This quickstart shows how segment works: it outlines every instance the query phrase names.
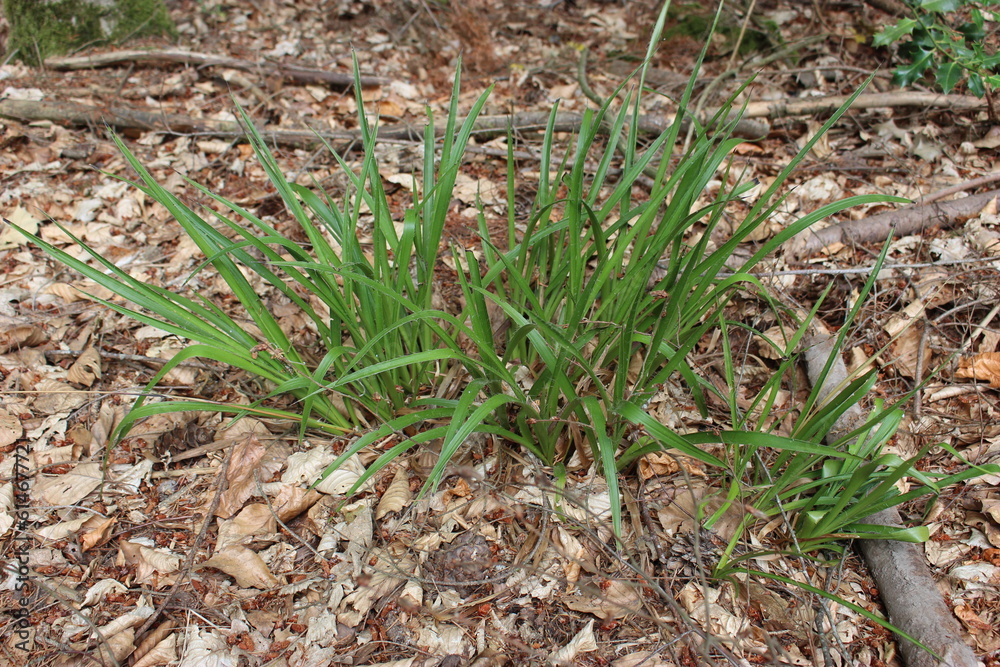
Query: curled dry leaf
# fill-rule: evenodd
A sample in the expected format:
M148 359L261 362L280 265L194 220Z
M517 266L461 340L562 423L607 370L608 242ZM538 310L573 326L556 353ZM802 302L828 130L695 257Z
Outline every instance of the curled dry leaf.
M26 347L34 347L45 342L48 338L40 328L33 326L18 326L0 333L0 354Z
M980 354L970 358L963 358L959 363L959 367L955 373L955 378L964 379L987 380L992 388L1000 388L1000 352L989 352Z
M157 628L154 632L141 642L133 655L138 657L132 667L152 667L160 665L172 664L177 661L177 640L178 634L171 631L177 624L173 621L168 621Z
M111 533L111 529L117 521L117 517L112 516L107 518L96 516L91 516L83 525L84 531L80 536L80 545L83 552L107 542Z
M266 481L270 474L261 472L259 464L265 453L265 449L256 436L252 435L234 445L233 459L234 463L228 469L228 484L216 511L216 515L226 519L242 508L246 500L256 493L257 485Z
M95 380L101 378L101 360L99 352L93 347L88 347L77 359L71 366L67 373L67 379L71 382L89 387L93 384Z
M580 653L597 651L598 647L593 630L594 620L591 620L562 648L550 655L548 659L548 664L553 665L575 664L574 660Z
M113 579L102 579L90 587L85 594L82 606L91 606L105 599L108 595L113 593L122 594L127 593L128 589L125 585L118 581Z
M407 471L406 466L400 466L397 469L393 480L380 499L376 512L375 519L378 520L390 513L399 512L411 502L413 496L409 486Z

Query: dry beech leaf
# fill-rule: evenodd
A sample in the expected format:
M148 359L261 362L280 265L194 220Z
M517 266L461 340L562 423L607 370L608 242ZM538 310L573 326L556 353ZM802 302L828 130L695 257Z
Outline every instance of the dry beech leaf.
M964 379L987 380L992 388L1000 388L1000 352L989 352L980 354L970 358L963 358L959 363L959 367L954 374L956 378Z
M278 585L278 581L268 569L262 558L257 554L249 549L239 546L230 546L216 554L206 561L202 563L200 567L213 567L233 577L240 587L245 588L269 589Z
M229 518L242 507L246 500L256 493L260 471L258 465L265 453L265 448L253 434L236 444L233 454L233 461L228 470L228 486L220 501L216 515L223 518ZM261 483L268 480L260 479Z
M112 579L102 579L91 586L87 591L81 604L84 607L93 605L103 600L110 594L124 594L128 592L128 588L119 581Z
M157 643L152 649L147 652L142 650L145 639L135 653L141 654L132 667L152 667L162 665L172 664L176 662L178 658L177 653L177 633L170 632L167 636Z
M30 214L26 209L21 206L17 206L9 215L5 216L12 223L32 234L37 234L39 227L39 220ZM0 250L8 249L20 245L26 244L29 239L12 227L4 225L0 232Z
M563 604L567 607L576 611L593 614L605 622L625 617L638 611L642 605L641 589L629 582L620 580L614 580L600 590L598 595L577 597L567 599L563 597Z
M106 543L110 536L110 531L113 526L117 522L117 518L112 516L107 518L96 516L92 516L83 526L84 531L81 534L79 539L82 552Z
M970 606L963 605L959 605L954 608L954 612L972 634L977 634L981 632L989 632L993 630L993 626L989 623L983 621Z
M10 414L4 410L0 410L0 447L5 447L17 441L23 434L23 428L19 418Z
M48 505L73 505L85 497L101 483L103 475L101 462L85 462L79 464L71 471L61 475L42 475L36 478L32 493L34 497Z
M164 575L173 573L180 569L182 559L179 555L167 553L145 546L139 545L137 553L136 583L149 583L153 581L154 574L158 573Z
M597 651L598 647L597 642L593 631L594 621L593 619L582 629L562 648L550 655L547 662L552 665L574 664L575 659L580 653Z
M276 530L277 524L273 512L266 504L256 503L245 506L234 518L224 520L220 526L216 542L216 550L221 551L228 547L248 542L250 537L272 533Z
M67 379L71 382L83 385L90 388L95 380L101 378L101 359L99 353L95 347L90 347L85 350L71 366L67 373Z
M406 466L399 466L397 469L393 480L380 499L376 512L375 518L378 520L390 513L399 512L411 502L413 496L409 486L409 483Z
M33 326L18 326L0 333L0 354L26 347L34 347L47 341L49 339L40 328Z
M37 393L32 403L32 408L40 413L49 415L71 411L82 406L89 398L84 392L75 390L72 386L65 382L49 378L43 378L32 387Z

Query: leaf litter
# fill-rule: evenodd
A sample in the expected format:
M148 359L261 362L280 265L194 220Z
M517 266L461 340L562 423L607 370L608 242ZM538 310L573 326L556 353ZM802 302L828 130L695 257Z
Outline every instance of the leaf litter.
M228 423L196 413L151 417L103 462L107 434L137 390L183 344L163 331L126 320L98 305L111 293L66 273L5 228L0 237L5 278L0 289L0 442L4 479L14 478L14 446L26 446L32 455L29 566L39 585L33 593L34 655L61 665L56 655L68 651L152 665L254 662L426 665L435 664L719 664L729 659L758 664L892 664L898 660L890 635L841 604L820 602L794 587L770 581L710 579L711 567L745 517L738 509L703 535L697 517L720 510L719 491L696 461L648 456L625 495L631 523L618 547L607 522L607 487L594 469L580 463L563 491L491 437L466 453L437 492L419 498L421 451L398 462L345 504L342 495L392 439L365 450L314 489L307 488L346 445L343 439L297 438L292 426L265 417ZM348 36L364 66L392 82L366 91L363 98L388 121L422 124L425 103L441 114L458 53L471 65L465 107L493 77L502 77L486 111L565 109L578 111L588 105L575 77L578 44L628 51L643 42L634 30L650 8L589 2L528 5L524 17L486 0L448 11L378 0L345 1L326 14L290 1L212 1L173 9L184 43L198 51L264 53L348 71ZM895 240L868 323L851 342L850 357L880 364L880 393L896 396L943 367L927 384L893 447L914 453L927 438L946 441L976 464L1000 461L996 305L1000 281L996 258L999 234L995 205L956 227ZM134 276L165 287L183 284L230 308L226 287L208 271L189 277L203 259L159 205L92 168L127 176L124 163L104 133L4 121L4 217L77 254L54 219ZM818 144L774 221L849 194L878 192L916 197L997 169L995 154L975 131L975 113L939 114L916 121L891 110L866 110ZM67 73L35 72L13 63L2 67L10 98L99 102L100 89L194 117L233 118L229 92L280 128L316 121L336 130L354 126L354 98L322 87L293 85L232 70L138 68ZM932 529L924 550L978 653L987 660L999 650L1000 479L987 476L907 513ZM189 177L267 217L276 215L265 175L244 144L147 132L131 137L145 164L191 204L215 206L183 181ZM781 522L753 526L739 541L756 568L828 590L857 605L878 610L878 597L856 555L849 552L834 570L769 553L787 531ZM835 293L848 303L857 282L822 272L871 265L869 249L839 245L803 262L779 256L773 271L812 269L813 274L770 277L770 287L788 303L809 306L823 280L836 280ZM268 389L227 368L189 364L176 368L158 389L248 405ZM737 156L745 176L768 181L787 160L786 142L805 142L815 123L792 121ZM501 219L505 183L488 152L474 154L455 192L466 209L479 199ZM808 89L781 64L761 73L754 96L848 93L858 79L820 75ZM678 431L714 428L670 384L649 404L653 415ZM276 154L298 183L338 184L335 168L324 153L291 148ZM412 195L410 147L380 147L398 171L385 175L401 205ZM778 342L781 329L750 299L732 305ZM699 349L706 379L724 385L717 340ZM759 337L746 341L746 364L775 362L774 348ZM7 482L0 525L9 540L16 522L13 489ZM784 7L781 30L797 31L808 23L810 9ZM690 64L699 45L677 38L663 57ZM293 311L274 303L283 330L309 336ZM134 635L176 585L176 596L144 636ZM872 66L863 51L844 51L833 64ZM599 66L593 81L609 93L618 76ZM950 455L939 452L921 465L953 467ZM448 233L462 239L470 223L460 215ZM828 24L845 30L854 20L834 15Z

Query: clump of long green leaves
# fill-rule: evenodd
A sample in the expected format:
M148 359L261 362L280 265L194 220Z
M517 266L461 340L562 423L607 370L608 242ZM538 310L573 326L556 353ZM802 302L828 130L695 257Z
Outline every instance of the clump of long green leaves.
M330 467L329 472L366 447L395 433L411 432L372 462L354 489L404 452L419 444L441 439L441 454L424 488L436 486L456 451L473 432L490 432L524 447L560 476L571 459L597 462L608 481L615 532L622 526L617 473L646 453L668 447L739 477L742 469L705 451L712 437L734 447L754 442L780 451L794 469L801 454L853 461L860 457L820 444L820 430L804 426L791 437L762 434L737 419L722 435L678 435L651 418L644 406L661 385L679 374L704 410L706 391L715 391L691 367L687 355L720 318L731 296L745 285L762 287L749 271L782 243L819 220L854 205L893 199L873 196L852 197L803 216L763 244L734 272L727 266L737 246L765 222L781 202L775 193L797 164L851 103L836 112L753 206L730 238L716 248L709 244L726 204L744 195L751 183L720 189L712 202L701 203L710 181L728 173L727 158L740 140L731 136L737 115L727 106L705 125L692 118L693 132L683 151L675 154L684 111L670 128L642 149L637 129L645 67L641 68L638 87L615 111L611 102L584 114L574 145L563 160L556 160L556 108L544 134L535 201L523 226L515 217L514 195L519 184L511 140L508 158L508 225L505 249L492 244L481 213L481 254L453 250L466 304L457 316L432 307L434 274L454 186L474 124L491 91L484 92L460 121L458 72L440 141L431 115L425 131L422 182L397 229L376 160L377 131L355 86L364 155L356 171L335 154L350 185L336 200L315 184L308 188L288 181L250 118L240 110L255 155L309 243L301 244L241 206L193 183L223 209L199 214L161 186L116 136L116 142L139 177L136 187L170 211L239 300L242 319L208 301L141 282L81 243L95 262L93 266L36 237L35 241L52 255L137 307L106 301L111 308L193 342L151 379L148 391L179 363L198 356L240 368L270 383L268 393L248 406L189 399L152 403L140 398L115 432L111 447L141 418L166 411L209 410L238 415L263 412L336 434L367 429ZM297 305L314 327L318 345L297 347L265 305L255 285L260 282ZM455 398L440 397L437 384L441 377L464 377L465 386ZM283 394L295 397L297 411L277 410L268 400ZM653 174L647 199L634 198L635 185L644 172ZM647 56L652 56L666 18L666 5L655 26ZM694 87L693 77L678 106L688 108ZM370 246L361 245L361 224L370 225ZM621 159L620 176L610 178L616 155Z
M939 494L943 488L984 474L1000 472L998 465L971 466L954 473L921 472L913 466L937 445L964 462L957 451L943 443L926 445L907 461L883 450L896 434L903 417L902 407L918 388L889 404L875 398L862 423L853 425L850 432L838 433L835 441L824 443L842 415L866 403L879 376L870 364L842 378L830 375L845 340L874 286L890 246L886 243L847 316L804 403L798 407L788 438L775 439L775 431L783 421L772 417L779 392L790 382L801 359L804 342L829 291L829 286L794 329L783 331L780 342L753 331L783 361L742 411L736 393L742 385L735 370L728 332L732 326L746 326L719 316L731 422L736 429L722 434L697 434L694 438L700 445L724 444L732 471L741 473L730 478L725 502L704 524L710 528L737 499L753 507L755 512L746 515L746 521L783 515L790 520L794 535L786 550L801 555L825 549L840 552L845 539L889 539L921 543L930 537L926 527L891 527L865 522L870 515L921 497ZM720 572L731 571L737 564L728 559L736 542L735 536L716 569ZM896 485L905 477L910 483L904 493ZM831 376L840 381L830 388ZM756 553L737 559L745 561Z

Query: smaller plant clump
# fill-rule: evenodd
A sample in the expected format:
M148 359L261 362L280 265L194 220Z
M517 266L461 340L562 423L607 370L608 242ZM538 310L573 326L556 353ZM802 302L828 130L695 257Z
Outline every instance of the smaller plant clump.
M938 87L947 94L964 81L971 94L981 98L1000 84L1000 56L988 39L987 22L1000 22L1000 15L991 8L999 4L994 0L905 0L913 16L901 18L894 24L884 28L874 36L873 45L879 47L899 43L898 55L907 62L895 69L894 82L901 86L910 86L928 75L932 75Z

